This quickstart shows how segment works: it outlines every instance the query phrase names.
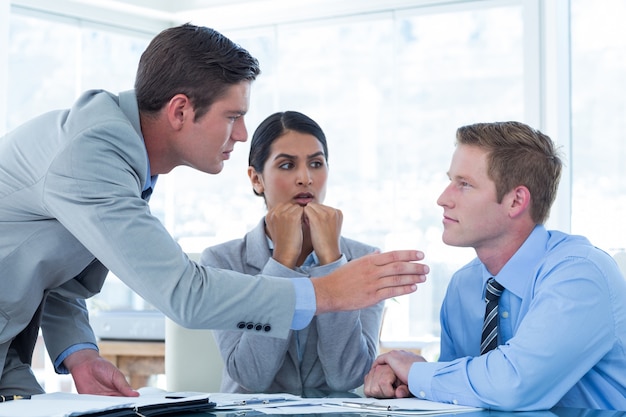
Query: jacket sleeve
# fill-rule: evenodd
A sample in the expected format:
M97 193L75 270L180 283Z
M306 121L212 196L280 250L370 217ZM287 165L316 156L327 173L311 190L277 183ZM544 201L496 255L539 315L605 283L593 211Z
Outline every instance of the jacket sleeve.
M271 325L271 330L262 334L268 336L287 338L295 308L295 291L292 283L287 280L264 276L256 277L199 265L189 260L158 219L153 216L146 201L142 200L140 194L147 170L147 156L143 142L127 121L114 120L79 131L78 139L70 141L66 150L55 159L48 172L42 198L46 210L56 219L101 262L133 290L180 325L190 328L238 329L241 322L263 322Z
M379 335L384 305L384 301L372 306L361 310L323 314L317 317L316 323L318 336L317 353L329 388L335 391L348 391L363 384L364 379L378 353ZM334 270L349 260L372 252L376 249L347 239L342 239L343 262L332 263ZM312 275L325 274L330 271L313 270Z
M108 272L106 268L98 261L94 261L79 275L62 286L50 291L45 298L41 326L46 348L53 363L64 352L73 345L84 343L97 345L96 338L90 325L88 311L84 299L98 292Z
M267 392L274 381L278 372L283 368L284 363L288 356L287 352L293 335L291 331L286 339L281 339L261 336L251 333L247 333L227 331L213 331L229 378L244 389L250 392ZM219 245L202 252L201 265L215 265L232 268L236 270L244 270L245 256L240 249L232 249L238 246L231 244ZM294 271L282 266L269 257L268 250L268 265L265 269L269 269L274 276L279 275L287 278L299 274Z

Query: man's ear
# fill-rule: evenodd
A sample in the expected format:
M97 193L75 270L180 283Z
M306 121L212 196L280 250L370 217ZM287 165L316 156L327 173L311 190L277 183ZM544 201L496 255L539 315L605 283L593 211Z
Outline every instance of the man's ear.
M185 122L189 120L193 121L195 113L190 99L184 94L175 94L166 105L166 112L168 121L174 130L180 130L183 126Z
M530 209L531 200L531 196L530 192L526 186L521 185L516 187L508 194L509 204L509 212L512 219L526 212Z
M255 191L255 193L259 195L263 195L264 191L264 187L262 179L261 174L258 173L254 167L250 166L248 168L248 175L254 191Z

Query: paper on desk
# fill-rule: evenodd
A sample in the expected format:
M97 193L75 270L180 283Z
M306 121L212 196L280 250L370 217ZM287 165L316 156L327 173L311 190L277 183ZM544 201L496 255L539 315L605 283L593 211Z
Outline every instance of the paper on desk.
M303 400L302 397L287 393L255 394L229 393L211 393L210 396L212 402L216 403L216 408L219 409L244 406L248 408L253 405L257 407L261 407L274 405L275 406L285 402L298 401ZM201 394L192 392L187 394Z
M142 406L156 404L172 404L196 399L209 398L209 394L203 394L191 397L172 399L165 398L166 393L159 395L143 395L139 397L116 397L67 393L52 393L48 394L33 395L30 400L18 400L0 403L0 417L67 417L75 415L86 415L91 412L120 409L125 407Z
M475 411L482 410L479 408L431 401L410 397L412 398L388 399L360 398L349 398L338 401L333 400L325 405L337 412L339 408L343 412L355 411L360 413L394 415L412 415L453 413Z
M415 415L436 414L457 413L481 410L478 408L435 402L413 398L377 400L372 398L353 398L304 398L298 401L260 407L252 405L248 407L265 414L305 414L346 413L371 414L394 415Z

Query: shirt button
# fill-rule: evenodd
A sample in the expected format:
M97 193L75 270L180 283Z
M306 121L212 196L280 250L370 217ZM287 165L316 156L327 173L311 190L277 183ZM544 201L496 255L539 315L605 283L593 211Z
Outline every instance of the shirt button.
M505 319L509 317L509 312L507 311L503 311L501 315L503 319L504 317Z
M426 393L424 391L420 391L419 393L419 397L424 398L426 397Z
M455 398L452 402L453 404L458 405L458 400L456 399Z

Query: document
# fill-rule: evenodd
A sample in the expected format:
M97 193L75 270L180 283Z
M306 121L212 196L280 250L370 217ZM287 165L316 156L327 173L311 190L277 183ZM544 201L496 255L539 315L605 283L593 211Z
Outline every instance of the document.
M305 404L309 404L309 400L295 395L286 393L270 394L252 394L230 393L215 393L211 395L212 401L216 403L216 410L232 410L249 409L272 408Z
M235 397L221 397L228 394L213 394L217 405L216 410L253 410L258 413L269 414L306 414L351 413L372 415L401 416L436 414L445 414L478 411L482 409L472 407L428 401L415 398L393 399L381 399L352 397L346 398L303 398L286 394L263 394L255 396L247 395L248 401L245 401L246 395L237 393Z
M264 414L278 415L283 414L327 414L334 413L362 415L407 416L433 414L450 414L481 410L477 408L434 402L413 398L380 400L371 398L349 397L305 398L289 394L243 394L180 392L145 392L139 397L118 397L65 393L56 393L33 395L31 399L21 399L0 403L0 417L93 417L154 416L182 414L186 415L192 412L207 411L233 411L244 416L248 411L253 411L255 415Z
M30 399L16 400L0 404L0 417L86 417L90 416L115 417L142 415L146 417L162 415L168 413L181 412L210 411L215 407L215 403L211 402L208 394L181 397L168 393L156 395L142 395L138 397L115 397L67 393L52 393L48 394L34 395Z
M343 413L354 411L359 413L392 415L411 415L434 414L455 413L475 411L480 411L480 408L423 400L411 397L413 398L389 399L380 400L371 398L347 398L340 401L333 399L324 405L333 408L335 413L339 411Z

